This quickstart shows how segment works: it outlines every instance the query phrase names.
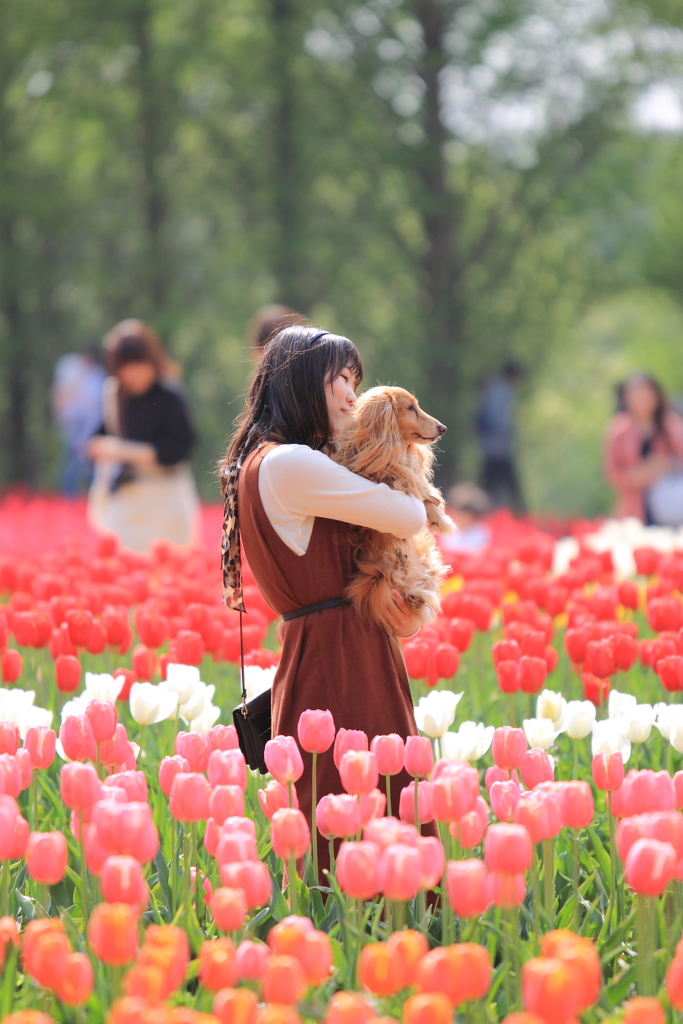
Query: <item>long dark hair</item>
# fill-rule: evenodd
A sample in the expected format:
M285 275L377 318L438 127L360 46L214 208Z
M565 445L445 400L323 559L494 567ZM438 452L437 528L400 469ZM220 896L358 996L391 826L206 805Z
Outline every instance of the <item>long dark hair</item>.
M362 360L354 344L346 337L325 333L314 327L291 326L282 330L267 343L248 390L245 407L220 468L222 486L225 493L227 470L264 440L271 439L283 443L303 444L319 450L330 442L329 421L324 384L335 379L347 365L355 372L357 386L363 378Z
M640 372L631 375L617 386L617 411L622 412L628 412L626 397L630 385L643 383L648 385L654 392L657 398L657 403L653 418L656 436L665 433L665 420L668 409L668 402L663 388L659 382L648 374Z

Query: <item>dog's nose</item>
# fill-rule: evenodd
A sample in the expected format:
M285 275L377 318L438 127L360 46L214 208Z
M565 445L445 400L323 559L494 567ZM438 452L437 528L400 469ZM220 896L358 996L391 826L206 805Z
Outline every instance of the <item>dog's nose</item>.
M446 426L438 422L437 426L437 430L439 434L439 435L443 435L447 430Z

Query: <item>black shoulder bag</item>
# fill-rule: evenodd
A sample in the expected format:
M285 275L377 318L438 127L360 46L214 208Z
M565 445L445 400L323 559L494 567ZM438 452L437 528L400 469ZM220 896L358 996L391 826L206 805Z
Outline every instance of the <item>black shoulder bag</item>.
M242 619L244 613L240 610L240 659L241 703L233 711L233 720L238 737L240 748L250 768L264 774L268 772L264 757L266 743L270 740L272 724L271 715L271 692L270 688L247 701L244 671L244 653Z

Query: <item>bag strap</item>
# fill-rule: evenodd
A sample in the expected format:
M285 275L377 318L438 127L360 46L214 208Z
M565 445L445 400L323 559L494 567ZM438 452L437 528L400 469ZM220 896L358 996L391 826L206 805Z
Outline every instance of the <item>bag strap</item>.
M240 620L240 668L241 690L241 713L245 719L248 715L248 708L246 700L247 696L246 689L244 667L244 652L243 629L243 616L244 612L240 610L239 612Z

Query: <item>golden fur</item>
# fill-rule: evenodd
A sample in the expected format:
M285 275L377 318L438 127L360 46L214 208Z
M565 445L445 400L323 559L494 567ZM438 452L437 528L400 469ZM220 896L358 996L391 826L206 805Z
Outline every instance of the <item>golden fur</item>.
M361 395L356 404L348 427L335 443L333 459L359 475L412 495L424 502L429 524L414 537L406 539L359 527L353 527L356 549L356 572L345 593L363 619L377 622L387 627L386 611L393 605L392 589L398 590L423 625L432 620L440 610L440 586L446 571L431 532L450 534L455 528L451 519L445 514L443 498L431 482L434 458L432 445L445 431L445 427L422 411L416 399L403 389L394 387L375 387Z

